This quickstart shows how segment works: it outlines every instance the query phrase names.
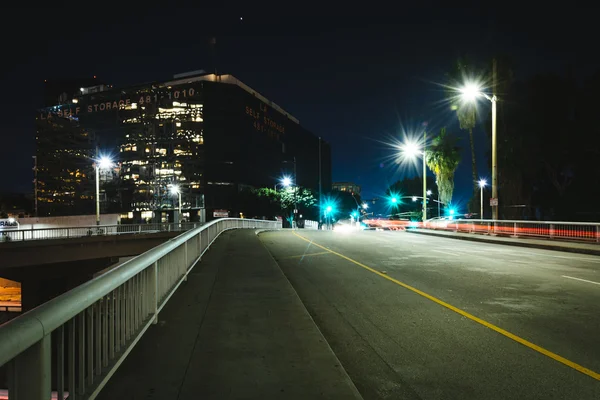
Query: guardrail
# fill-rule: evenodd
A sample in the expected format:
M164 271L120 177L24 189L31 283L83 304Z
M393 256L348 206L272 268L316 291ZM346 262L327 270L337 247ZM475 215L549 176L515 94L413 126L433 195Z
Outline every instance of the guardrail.
M9 229L0 231L0 241L17 241L40 240L66 238L73 238L93 236L129 234L151 233L160 232L173 232L184 231L196 228L203 224L199 222L183 222L181 223L159 223L137 224L99 225L72 227L43 228L27 229Z
M80 399L94 399L148 328L157 322L159 313L173 294L215 239L225 230L240 228L281 228L281 222L243 219L220 219L184 233L132 259L118 267L0 326L0 366L8 366L8 391L10 400L49 400L52 390L58 393L57 398Z
M596 242L600 243L600 223L590 223L546 221L492 220L458 219L456 220L431 220L427 221L423 224L424 228L449 230L474 233L480 233L494 235L507 235L515 237L536 237L561 240L569 240L591 242Z

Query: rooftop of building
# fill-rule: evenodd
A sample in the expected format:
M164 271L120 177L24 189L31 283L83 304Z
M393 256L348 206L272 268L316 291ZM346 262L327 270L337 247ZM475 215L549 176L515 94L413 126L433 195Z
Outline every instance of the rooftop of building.
M239 87L262 101L297 124L300 123L298 119L286 111L281 107L241 81L231 74L220 74L207 73L201 70L173 75L173 78L165 81L153 82L142 84L138 84L119 87L114 87L111 85L96 85L85 88L81 87L81 95L96 93L100 90L88 90L102 86L106 88L100 91L109 91L138 88L142 88L151 85L158 88L174 86L189 83L203 81L214 82L235 85Z

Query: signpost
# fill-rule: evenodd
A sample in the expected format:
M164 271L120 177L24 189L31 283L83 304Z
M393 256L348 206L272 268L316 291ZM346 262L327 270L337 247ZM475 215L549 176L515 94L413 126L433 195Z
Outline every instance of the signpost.
M498 198L490 198L490 206L494 207L497 206L498 206Z

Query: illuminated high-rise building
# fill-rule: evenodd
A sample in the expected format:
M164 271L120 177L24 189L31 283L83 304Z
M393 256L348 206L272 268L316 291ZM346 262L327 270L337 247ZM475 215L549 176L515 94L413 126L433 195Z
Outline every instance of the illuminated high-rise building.
M297 119L231 75L215 75L198 72L176 75L170 80L123 88L100 85L79 88L72 98L55 105L40 110L37 120L38 205L41 215L55 215L93 212L94 181L93 162L98 155L111 156L115 162L115 168L101 175L102 190L101 199L103 212L119 212L135 220L171 220L178 200L169 190L170 185L178 185L182 194L182 206L186 219L199 220L205 211L207 220L226 211L230 216L238 216L237 193L247 187L271 187L283 173L293 174L295 161L297 183L301 186L319 190L319 154L321 154L321 182L324 193L331 188L330 146L303 128Z

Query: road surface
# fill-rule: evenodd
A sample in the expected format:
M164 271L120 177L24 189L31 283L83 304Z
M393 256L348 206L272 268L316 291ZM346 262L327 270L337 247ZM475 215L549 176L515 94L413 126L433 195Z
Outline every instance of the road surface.
M283 270L358 389L365 399L600 399L600 257L471 242L399 232L356 231L347 233L328 231L299 230L261 233L260 238Z

